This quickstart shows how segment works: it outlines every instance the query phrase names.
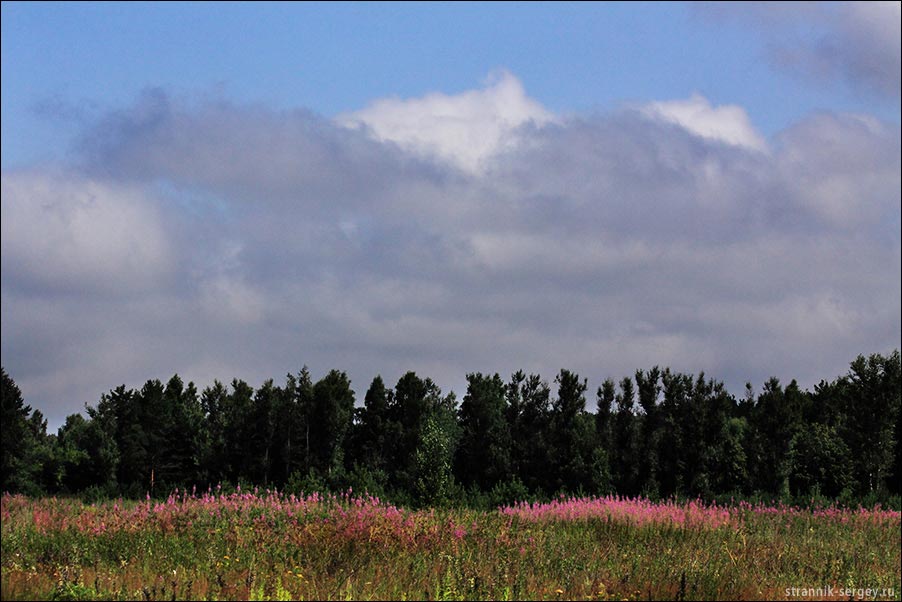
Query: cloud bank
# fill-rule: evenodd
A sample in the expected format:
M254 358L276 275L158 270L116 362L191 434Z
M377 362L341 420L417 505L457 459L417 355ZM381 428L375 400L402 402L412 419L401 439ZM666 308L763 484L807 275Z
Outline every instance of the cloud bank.
M379 372L390 382L412 369L459 393L467 371L536 371L551 379L560 367L575 369L595 384L656 364L722 378L737 395L747 379L759 386L768 377L799 378L805 387L842 373L857 353L885 352L900 345L900 140L897 128L863 116L817 113L764 142L739 106L714 107L700 94L604 115L561 117L529 98L514 76L504 72L478 91L376 102L357 113L330 119L305 111L278 111L223 102L190 103L151 90L130 108L106 116L83 133L73 164L65 170L2 173L2 352L4 365L31 402L57 423L110 388L177 373L202 385L237 376L256 384L309 365L316 375L334 367L347 370L359 395Z

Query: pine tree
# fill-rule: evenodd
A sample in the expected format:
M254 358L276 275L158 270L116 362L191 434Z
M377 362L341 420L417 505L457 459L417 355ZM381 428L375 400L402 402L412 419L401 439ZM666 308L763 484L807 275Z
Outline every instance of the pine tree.
M490 376L479 373L467 374L468 387L458 413L458 419L461 430L461 439L456 458L456 474L463 485L475 485L484 491L489 491L498 483L507 478L510 472L511 458L511 442L510 429L505 418L505 388L504 383L498 374Z

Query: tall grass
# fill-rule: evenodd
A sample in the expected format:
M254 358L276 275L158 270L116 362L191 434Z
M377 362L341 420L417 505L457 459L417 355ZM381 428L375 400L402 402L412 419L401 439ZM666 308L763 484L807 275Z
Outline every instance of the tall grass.
M122 600L229 599L491 599L495 600L532 599L785 599L789 588L873 588L883 598L900 599L900 512L880 509L800 508L744 504L725 506L615 498L560 498L546 504L518 504L487 512L471 510L405 510L370 496L312 494L299 497L258 491L202 494L175 493L165 501L111 501L87 505L73 499L2 496L2 554L0 588L3 599L118 599Z

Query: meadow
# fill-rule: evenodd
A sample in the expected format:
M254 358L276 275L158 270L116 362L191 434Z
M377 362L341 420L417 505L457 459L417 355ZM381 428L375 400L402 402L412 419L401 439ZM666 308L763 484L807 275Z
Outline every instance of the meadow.
M11 494L2 496L2 599L207 600L385 600L537 599L541 600L732 599L900 599L900 512L881 509L813 508L736 504L725 506L695 502L653 502L615 497L559 498L547 503L522 503L488 512L463 509L408 510L369 496L356 494L291 496L268 491L239 492L174 492L167 500L115 501L87 504L73 498L32 498Z

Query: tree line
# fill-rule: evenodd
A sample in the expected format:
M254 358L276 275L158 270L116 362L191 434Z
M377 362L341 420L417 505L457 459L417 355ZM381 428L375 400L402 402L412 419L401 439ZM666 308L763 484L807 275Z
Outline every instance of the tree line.
M814 496L847 502L888 500L900 494L900 353L856 357L846 375L820 383L811 391L770 378L757 393L749 383L741 399L731 395L720 381L655 366L616 381L607 378L596 391L596 412L586 411L588 380L564 368L550 384L539 375L517 371L506 381L497 374L470 373L462 400L443 392L432 380L408 371L390 388L379 375L373 379L359 407L346 372L332 370L315 381L306 367L277 385L271 378L256 390L243 380L217 381L201 391L175 375L167 383L150 379L139 390L116 386L83 414L71 414L56 434L49 434L42 413L27 406L14 380L2 369L2 490L36 495L87 493L98 497L166 495L175 487L258 486L295 492L354 488L406 505L493 504L547 497L558 493L642 495L655 499L672 496L713 498L725 496L795 499Z

